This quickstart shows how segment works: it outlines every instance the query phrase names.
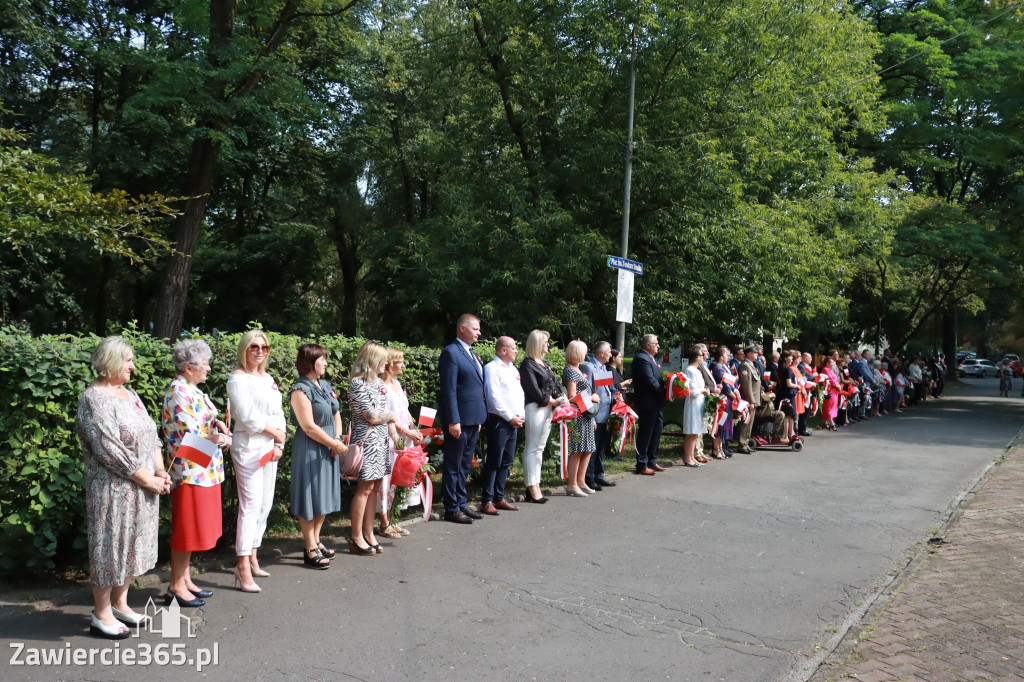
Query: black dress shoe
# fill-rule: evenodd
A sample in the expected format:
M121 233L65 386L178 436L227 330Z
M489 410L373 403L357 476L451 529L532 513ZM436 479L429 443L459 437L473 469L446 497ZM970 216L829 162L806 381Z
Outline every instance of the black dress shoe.
M213 596L213 591L206 589L202 589L197 591L192 592L195 596L201 599L207 599Z
M202 599L196 598L189 600L184 599L175 593L169 591L165 596L164 600L165 606L170 606L173 601L177 602L180 607L191 607L195 608L204 606L206 602Z
M601 485L595 482L596 483L586 483L586 486L591 489L595 491L600 491L604 488Z
M525 496L525 501L529 503L542 504L546 503L549 499L545 497L533 498L528 492Z
M599 485L603 487L613 487L617 485L615 482L611 482L602 477L594 480Z
M446 512L443 517L445 521L462 524L470 524L474 521L460 510L456 512Z
M483 514L479 513L468 507L463 507L460 511L465 515L474 520L478 520L483 518Z

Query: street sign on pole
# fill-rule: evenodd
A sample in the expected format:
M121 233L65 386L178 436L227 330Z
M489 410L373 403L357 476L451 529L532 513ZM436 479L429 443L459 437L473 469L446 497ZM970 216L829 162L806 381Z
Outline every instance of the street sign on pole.
M624 258L609 255L607 263L609 267L615 268L631 272L638 275L643 274L643 265L641 263Z

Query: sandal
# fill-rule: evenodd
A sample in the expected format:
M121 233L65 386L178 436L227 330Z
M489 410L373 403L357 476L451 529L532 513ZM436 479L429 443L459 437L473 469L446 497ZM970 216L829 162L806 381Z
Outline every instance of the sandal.
M302 562L308 567L317 570L323 570L329 568L330 564L330 560L323 555L318 548L305 549L305 555Z
M330 559L334 557L336 553L333 548L327 548L322 542L318 542L317 549L325 558Z
M410 532L402 527L398 526L397 524L393 524L393 528L399 533L404 536L408 535L411 533Z
M396 530L393 524L379 530L380 534L393 539L401 537L401 533Z

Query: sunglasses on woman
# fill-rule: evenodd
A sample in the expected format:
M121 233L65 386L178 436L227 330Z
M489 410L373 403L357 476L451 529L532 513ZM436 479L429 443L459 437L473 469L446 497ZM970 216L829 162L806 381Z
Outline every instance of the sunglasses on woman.
M255 343L250 345L248 349L254 352L259 352L266 353L270 350L268 345L260 345Z

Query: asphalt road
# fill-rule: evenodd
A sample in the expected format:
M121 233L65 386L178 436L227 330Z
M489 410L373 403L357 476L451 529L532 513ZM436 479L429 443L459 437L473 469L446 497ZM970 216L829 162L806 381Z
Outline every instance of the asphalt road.
M46 648L113 647L86 634L88 598L64 607L0 619L5 651L3 679L212 679L281 678L387 680L584 679L782 680L801 668L906 562L915 547L936 532L959 493L969 488L1024 423L1024 399L998 399L995 379L977 379L955 395L908 412L813 436L803 451L741 455L697 469L674 467L652 478L625 475L616 487L586 499L559 497L463 527L438 521L412 527L412 536L384 543L385 553L369 558L340 553L328 572L303 569L298 551L262 562L274 577L259 580L265 592L252 596L233 590L227 573L206 573L196 581L218 592L197 615L197 638L176 640L149 633L121 644L120 649L184 643L182 659L194 658L196 649L217 647L218 662L197 675L190 666L11 666L9 643ZM161 592L152 589L132 592L133 605Z

